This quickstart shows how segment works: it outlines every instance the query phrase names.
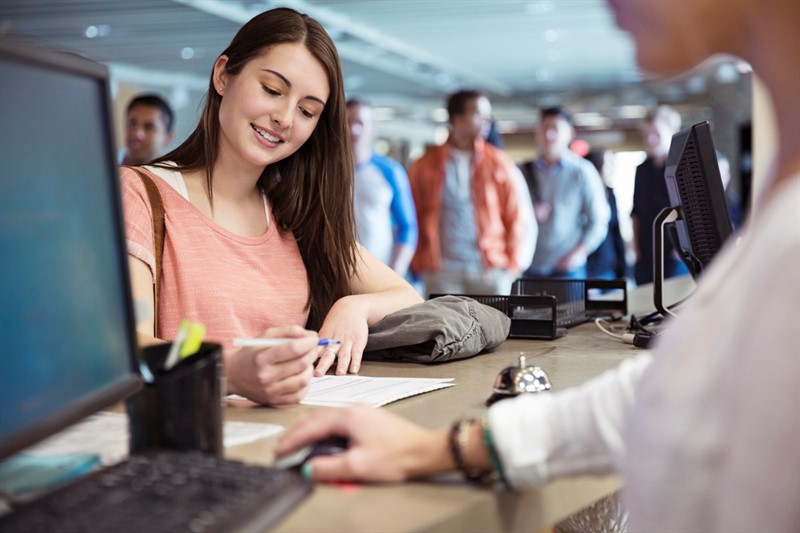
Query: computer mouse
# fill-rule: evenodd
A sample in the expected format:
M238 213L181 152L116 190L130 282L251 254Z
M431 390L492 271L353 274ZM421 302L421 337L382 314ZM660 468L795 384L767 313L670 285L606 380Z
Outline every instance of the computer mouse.
M302 460L301 464L306 462L311 459L318 456L339 454L345 452L348 448L349 443L346 438L335 436L337 437L329 437L313 443L309 452L306 457Z
M330 437L319 440L275 461L274 468L285 469L300 470L307 461L317 456L341 454L348 449L348 440L343 437Z

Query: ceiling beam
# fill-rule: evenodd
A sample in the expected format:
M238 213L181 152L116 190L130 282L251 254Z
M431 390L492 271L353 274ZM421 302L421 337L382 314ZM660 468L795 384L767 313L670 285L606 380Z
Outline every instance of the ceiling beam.
M477 74L472 70L458 68L441 58L409 45L405 42L385 35L365 25L354 22L349 18L339 14L328 8L311 5L303 0L280 0L266 1L257 9L248 8L237 2L217 0L173 0L173 1L240 24L244 24L267 7L285 6L307 14L318 21L334 36L338 33L346 34L353 39L336 43L340 56L344 59L443 92L448 92L465 85L476 86L503 96L512 95L512 89L505 84Z
M137 84L141 84L145 79L147 85L156 87L173 88L179 87L184 89L203 92L207 90L209 85L209 80L207 76L200 76L192 74L169 71L163 71L147 69L132 65L113 62L107 63L111 77L116 81Z

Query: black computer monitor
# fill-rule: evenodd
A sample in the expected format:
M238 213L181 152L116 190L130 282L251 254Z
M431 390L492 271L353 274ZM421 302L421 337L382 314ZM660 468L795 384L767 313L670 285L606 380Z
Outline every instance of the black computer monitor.
M669 197L672 205L680 208L682 214L675 222L677 245L680 255L694 277L698 277L709 264L732 233L732 227L710 126L709 122L701 122L674 134L668 155L665 176Z
M665 178L669 196L672 207L665 209L657 218L654 225L655 270L654 274L655 294L655 305L662 314L669 312L661 297L661 288L663 281L663 229L668 223L672 223L671 237L674 245L693 277L699 277L732 234L732 226L709 122L705 121L693 125L680 131L673 136L666 163Z
M141 383L136 370L135 336L113 131L107 68L78 56L44 50L31 44L0 38L0 285L0 459L134 393Z

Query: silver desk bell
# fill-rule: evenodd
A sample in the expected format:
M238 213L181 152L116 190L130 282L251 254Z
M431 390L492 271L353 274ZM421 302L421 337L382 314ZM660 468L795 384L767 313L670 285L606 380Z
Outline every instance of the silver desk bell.
M493 387L493 393L490 398L486 401L487 406L492 404L497 401L508 398L514 397L524 393L535 393L550 390L551 386L549 378L543 369L537 366L529 365L526 361L525 355L520 354L519 359L519 364L506 367L501 371L495 379Z

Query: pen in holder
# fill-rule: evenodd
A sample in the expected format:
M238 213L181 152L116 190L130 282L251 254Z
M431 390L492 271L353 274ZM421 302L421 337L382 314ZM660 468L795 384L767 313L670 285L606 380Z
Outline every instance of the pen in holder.
M146 381L141 391L126 401L130 422L130 454L154 448L167 448L177 450L196 450L219 456L223 455L222 382L222 361L220 344L203 343L197 352L181 360L168 371L164 367L171 343L143 348L141 356L152 377L151 382Z

